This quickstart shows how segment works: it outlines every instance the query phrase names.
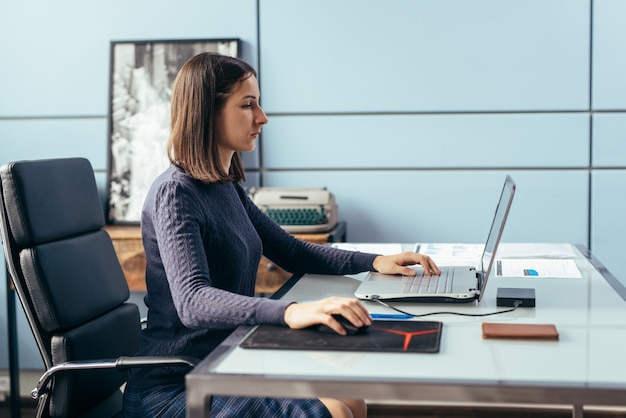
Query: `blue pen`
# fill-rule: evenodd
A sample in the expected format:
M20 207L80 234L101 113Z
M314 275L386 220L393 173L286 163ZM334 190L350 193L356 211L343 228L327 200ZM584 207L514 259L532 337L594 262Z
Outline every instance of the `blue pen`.
M374 319L411 319L412 317L411 315L403 314L389 314L375 313L371 313L370 316Z

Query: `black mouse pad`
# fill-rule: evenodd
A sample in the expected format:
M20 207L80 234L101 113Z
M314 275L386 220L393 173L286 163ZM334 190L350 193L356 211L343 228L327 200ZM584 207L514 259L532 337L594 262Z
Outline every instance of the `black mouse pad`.
M244 348L273 349L315 350L354 351L385 352L412 352L435 353L439 352L442 327L443 323L435 321L393 321L387 320L379 321L375 320L365 333L354 335L344 336L334 333L318 331L317 327L297 330L286 327L270 325L260 325L239 345Z

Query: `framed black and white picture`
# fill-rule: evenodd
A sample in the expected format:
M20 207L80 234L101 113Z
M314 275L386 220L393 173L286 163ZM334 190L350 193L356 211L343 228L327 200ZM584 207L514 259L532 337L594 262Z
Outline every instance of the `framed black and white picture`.
M240 39L198 39L194 40L117 41L111 42L110 73L109 134L109 153L107 187L107 222L113 224L139 224L142 205L148 190L153 181L168 165L166 146L170 130L170 104L172 84L179 70L188 59L201 52L213 52L236 57L240 57Z

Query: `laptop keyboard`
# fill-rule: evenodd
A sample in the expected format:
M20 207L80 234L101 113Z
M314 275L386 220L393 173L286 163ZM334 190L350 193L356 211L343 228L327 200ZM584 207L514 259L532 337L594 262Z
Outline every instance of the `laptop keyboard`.
M450 293L452 288L453 275L450 270L445 268L441 270L441 275L425 275L423 270L415 276L402 276L403 285L402 294L419 294Z

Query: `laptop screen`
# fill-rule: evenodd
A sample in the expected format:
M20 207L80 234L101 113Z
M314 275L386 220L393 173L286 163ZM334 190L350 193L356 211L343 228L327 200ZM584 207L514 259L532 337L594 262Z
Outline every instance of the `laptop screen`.
M482 299L488 278L492 268L496 251L504 229L505 224L513 198L515 191L516 184L511 177L507 175L505 181L492 223L487 239L481 260L481 273L479 277L480 283L479 282L480 290L478 300Z

